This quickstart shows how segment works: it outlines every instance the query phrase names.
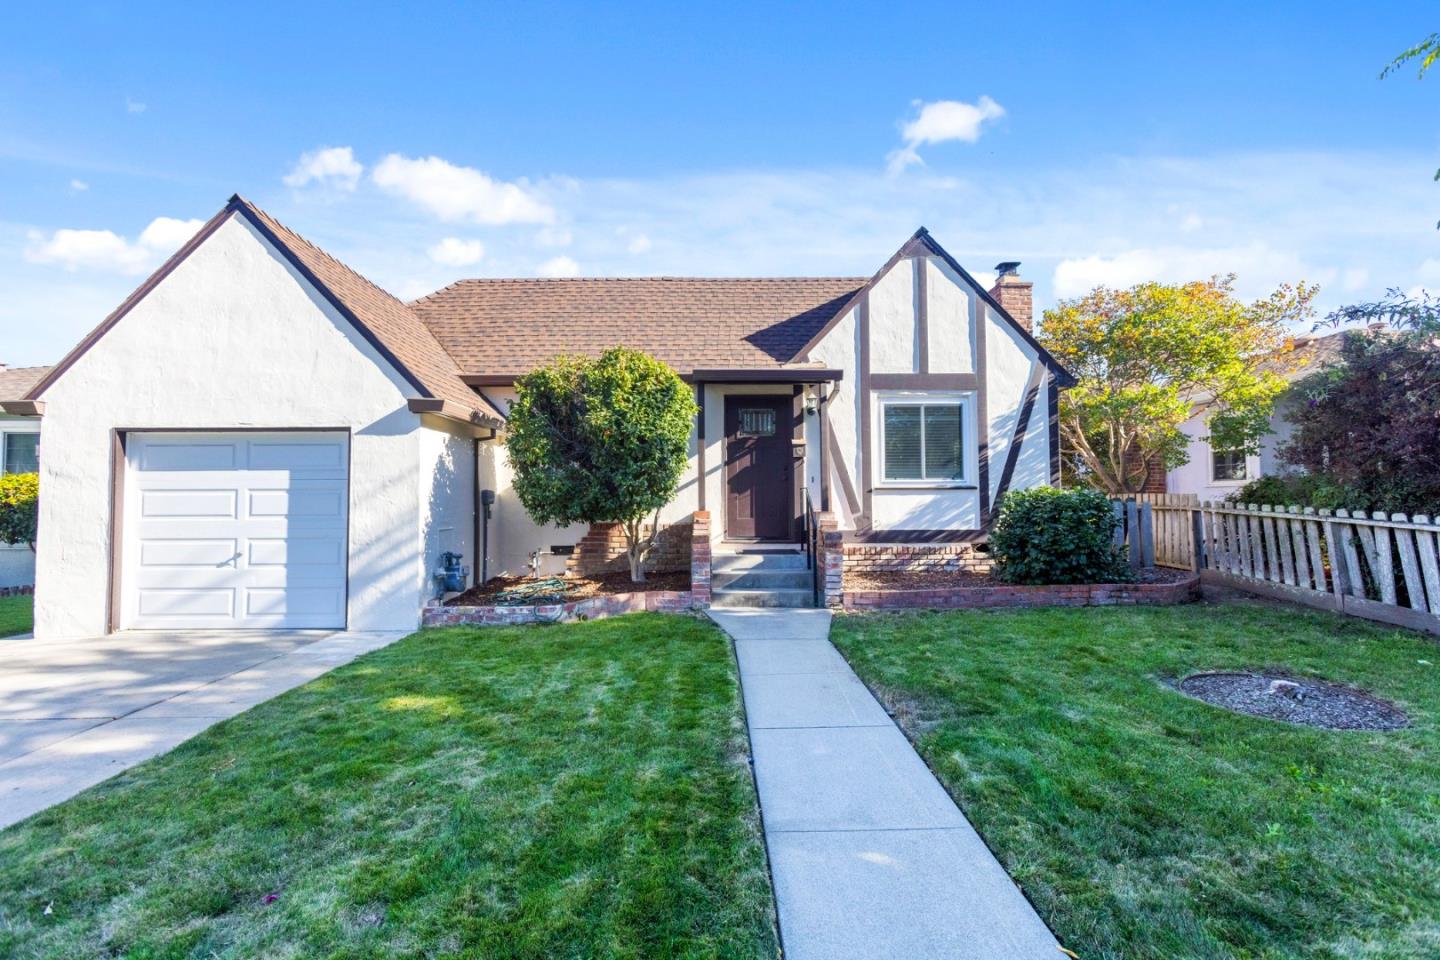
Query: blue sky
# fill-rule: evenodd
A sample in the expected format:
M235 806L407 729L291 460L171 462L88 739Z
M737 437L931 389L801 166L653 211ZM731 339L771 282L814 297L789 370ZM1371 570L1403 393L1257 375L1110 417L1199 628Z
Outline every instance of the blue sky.
M868 274L921 223L975 273L1017 258L1043 306L1092 286L1237 272L1240 292L1257 296L1280 281L1320 282L1324 306L1414 287L1440 288L1440 187L1430 181L1440 161L1440 76L1376 78L1393 54L1440 26L1416 4L1369 3L1362 18L1322 4L1180 4L684 5L408 5L404 12L354 4L90 4L30 14L0 35L0 361L16 365L54 361L236 190L400 296L413 297L464 275Z

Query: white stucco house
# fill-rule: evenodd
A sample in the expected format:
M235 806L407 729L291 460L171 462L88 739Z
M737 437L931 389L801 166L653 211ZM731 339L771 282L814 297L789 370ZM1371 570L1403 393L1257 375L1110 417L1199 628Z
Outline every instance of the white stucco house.
M1278 399L1270 418L1270 432L1261 439L1259 453L1246 455L1241 451L1215 450L1210 443L1207 421L1210 411L1203 398L1197 402L1195 415L1180 427L1189 438L1189 462L1165 473L1163 490L1148 486L1146 491L1196 495L1201 502L1223 500L1252 480L1281 473L1288 469L1280 462L1279 451L1289 439L1293 430L1290 414L1304 399L1291 388ZM1348 330L1325 335L1304 335L1295 338L1268 363L1292 385L1339 359L1343 339Z
M238 195L55 367L4 410L40 418L43 446L35 628L39 638L169 627L411 629L432 589L431 574L443 550L462 554L477 576L559 565L588 532L531 523L514 495L501 441L516 378L556 355L627 345L664 359L693 385L700 404L689 467L661 524L686 524L696 510L711 511L714 544L794 542L806 507L833 514L847 541L883 547L982 540L1004 491L1051 482L1057 473L1056 395L1071 379L1030 335L1030 287L1005 263L994 289L985 290L921 228L872 277L464 280L410 303L399 302ZM493 509L481 508L481 491L495 491Z
M11 414L0 411L0 474L30 473L37 471L40 424L38 417ZM0 543L0 589L34 585L35 555L27 544L11 545ZM20 401L51 368L45 367L12 368L0 363L0 401Z

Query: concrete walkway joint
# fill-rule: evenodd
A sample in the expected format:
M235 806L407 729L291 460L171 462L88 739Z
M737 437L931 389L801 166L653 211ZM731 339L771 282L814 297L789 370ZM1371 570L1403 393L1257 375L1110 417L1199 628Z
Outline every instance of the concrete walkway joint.
M786 960L939 960L1051 960L1063 956L1052 934L901 731L829 641L830 612L826 610L711 609L710 617L734 639L749 727L758 790Z

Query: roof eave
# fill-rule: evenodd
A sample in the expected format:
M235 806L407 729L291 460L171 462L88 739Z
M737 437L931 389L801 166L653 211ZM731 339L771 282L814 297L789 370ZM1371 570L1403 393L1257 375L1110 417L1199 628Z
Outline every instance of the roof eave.
M411 413L431 416L472 427L477 427L495 431L503 429L504 422L477 409L467 409L452 401L429 397L412 397L407 400L407 406Z
M0 409L6 413L14 416L37 417L43 416L45 405L44 401L25 399L18 400L0 401Z

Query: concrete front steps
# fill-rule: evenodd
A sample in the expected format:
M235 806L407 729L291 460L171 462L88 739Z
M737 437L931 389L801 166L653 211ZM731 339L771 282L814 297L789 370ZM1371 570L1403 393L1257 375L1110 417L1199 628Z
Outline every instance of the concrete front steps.
M770 607L803 608L813 607L813 571L808 568L805 555L796 548L733 547L725 544L712 555L712 607Z

